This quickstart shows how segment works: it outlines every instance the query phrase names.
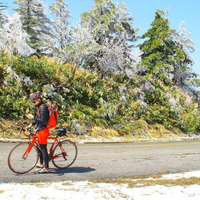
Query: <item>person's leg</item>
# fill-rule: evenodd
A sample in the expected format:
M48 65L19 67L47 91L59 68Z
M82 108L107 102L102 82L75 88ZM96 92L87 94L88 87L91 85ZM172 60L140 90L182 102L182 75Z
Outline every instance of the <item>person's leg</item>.
M47 139L49 135L49 129L41 129L43 130L39 130L38 133L38 143L40 144L41 152L42 155L39 157L41 158L40 162L44 163L44 166L47 171L49 168L49 161L47 149Z
M41 158L42 156L42 161L44 161L44 166L48 171L49 167L49 162L47 148L47 144L40 144L41 151L42 153Z
M41 168L45 165L42 163L44 163L43 159L43 155L40 149L38 148L37 147L39 154L39 162L36 166L36 167Z

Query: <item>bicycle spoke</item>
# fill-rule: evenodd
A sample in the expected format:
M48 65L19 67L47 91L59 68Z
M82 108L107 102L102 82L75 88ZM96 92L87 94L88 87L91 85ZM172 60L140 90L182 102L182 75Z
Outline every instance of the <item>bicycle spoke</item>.
M27 173L28 172L34 168L38 160L39 154L38 156L38 151L34 145L31 149L28 142L23 142L25 143L21 143L15 146L10 153L8 159L8 164L11 170L16 173L21 174Z
M57 145L54 150L53 157L52 161L54 165L58 168L62 169L67 168L73 164L76 159L77 155L77 147L75 143L69 140L65 140L61 142L61 146Z

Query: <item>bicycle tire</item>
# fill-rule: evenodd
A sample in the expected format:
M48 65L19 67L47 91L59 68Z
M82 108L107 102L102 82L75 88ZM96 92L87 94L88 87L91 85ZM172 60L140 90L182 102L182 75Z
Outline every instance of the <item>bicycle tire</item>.
M24 154L29 146L30 143L28 142L22 142L24 143L20 143L13 148L9 154L8 159L8 165L11 170L15 173L20 174L24 174L29 172L35 167L37 163L39 158L39 154L38 150L36 146L32 146L28 155L26 159L24 158L23 157Z
M69 140L65 140L59 143L63 146L62 147L67 155L61 155L63 154L60 146L59 145L59 144L56 145L53 152L52 162L54 165L56 167L60 169L65 169L71 166L75 161L77 157L78 151L77 147L75 143Z

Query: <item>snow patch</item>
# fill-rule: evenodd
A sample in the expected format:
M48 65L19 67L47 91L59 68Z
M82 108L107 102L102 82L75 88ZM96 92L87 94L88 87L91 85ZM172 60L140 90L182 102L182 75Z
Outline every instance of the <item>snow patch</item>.
M11 183L7 184L3 183L0 184L0 199L3 200L21 199L22 200L39 200L44 199L53 200L57 199L64 200L68 199L73 200L73 199L78 200L94 200L112 199L143 200L157 200L182 199L187 200L185 199L200 200L200 194L199 185L193 184L195 185L179 186L166 186L160 185L144 187L129 187L128 182L123 184L115 183L103 183L103 181L100 183L95 183L91 181L81 181L77 182L69 181L64 182L52 182L26 183L22 184L16 183ZM162 177L158 178L153 178L154 180L165 179L175 179L196 177L200 177L200 171L193 171L189 172L163 175Z

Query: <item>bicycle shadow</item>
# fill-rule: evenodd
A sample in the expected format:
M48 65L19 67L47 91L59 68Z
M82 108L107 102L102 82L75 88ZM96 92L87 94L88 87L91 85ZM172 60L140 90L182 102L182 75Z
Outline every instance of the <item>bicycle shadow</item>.
M59 175L64 175L66 173L87 173L95 171L96 169L89 167L69 167L71 168L63 169L50 169L50 173L56 174Z

